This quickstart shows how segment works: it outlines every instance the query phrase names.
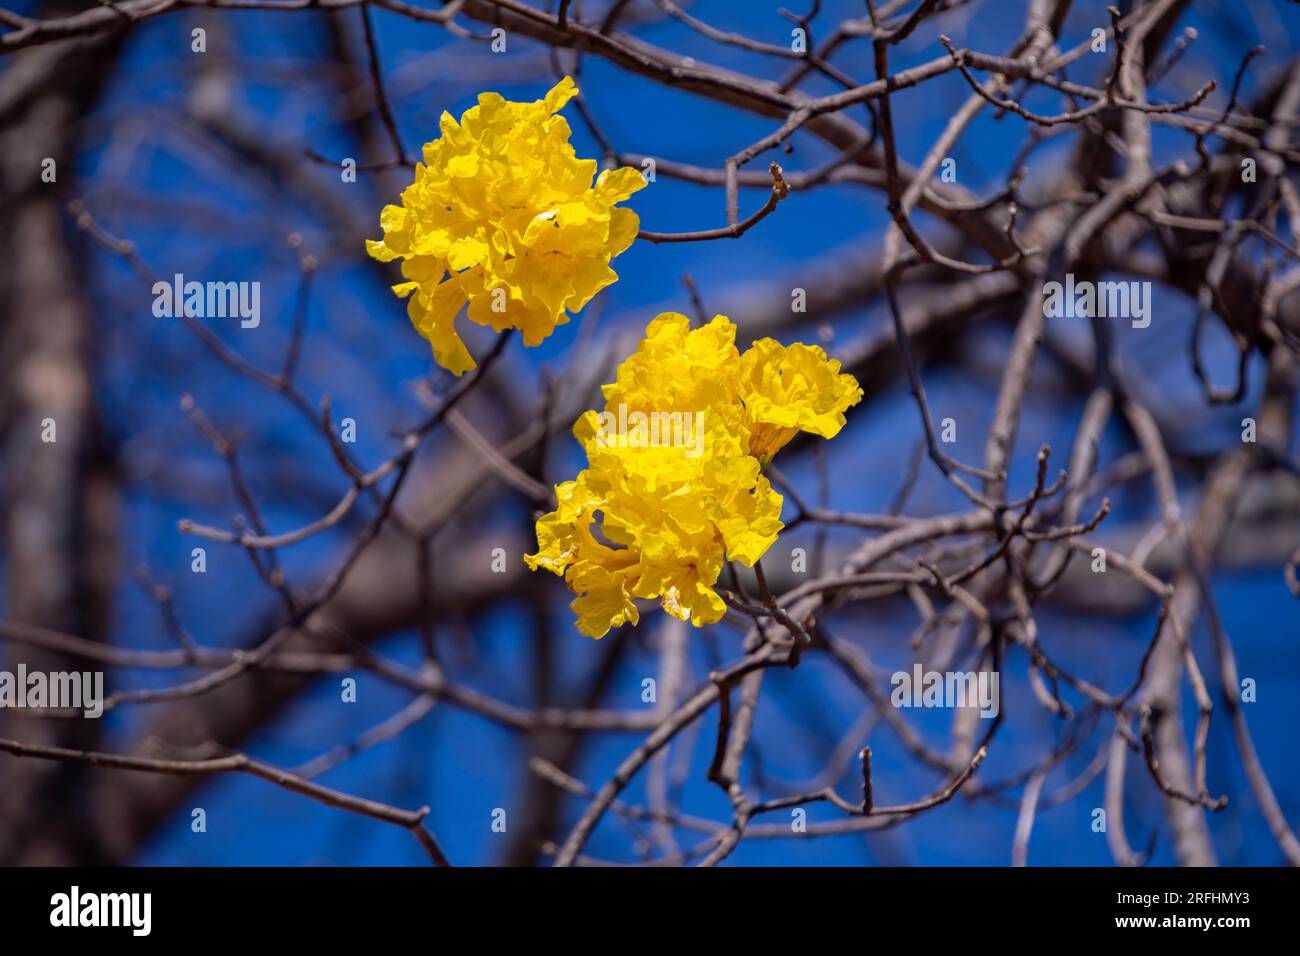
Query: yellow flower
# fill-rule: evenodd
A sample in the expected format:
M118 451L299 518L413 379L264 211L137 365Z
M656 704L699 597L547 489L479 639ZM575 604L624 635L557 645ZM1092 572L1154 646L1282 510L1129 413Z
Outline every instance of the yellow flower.
M616 205L647 184L639 172L627 167L596 173L596 161L579 159L569 141L571 130L559 110L579 91L571 78L565 77L539 101L519 104L487 92L457 120L443 112L439 138L425 145L414 183L402 193L400 205L387 205L381 213L382 240L367 240L367 252L380 261L402 260L402 281L392 291L408 299L408 313L415 327L431 343L437 363L459 376L476 365L455 329L454 320L466 302L469 320L496 330L520 329L527 345L536 345L617 278L609 262L632 244L640 224L635 212Z
M604 386L605 410L586 412L574 425L574 434L586 451L589 465L574 480L556 486L557 509L537 520L538 552L524 557L531 570L543 568L563 577L576 596L572 604L580 632L597 639L620 624L638 621L637 599L658 599L667 613L698 626L720 620L727 607L714 588L726 561L753 566L777 539L783 500L761 472L780 434L800 428L830 437L844 424L843 410L862 397L855 381L819 350L762 340L742 356L735 347L735 326L724 315L695 330L680 313L663 313L651 322L636 352L619 365L614 382Z
M774 542L780 529L781 497L759 473L757 462L748 457L715 461L692 459L671 448L655 447L642 449L607 449L573 481L557 486L558 509L537 521L539 551L524 558L531 569L544 568L563 577L577 596L571 604L580 632L599 639L612 627L639 619L634 598L659 599L666 611L697 626L718 621L727 608L713 588L727 559L750 565Z
M736 383L751 427L749 452L765 463L800 430L826 438L833 438L846 423L844 411L862 400L863 392L853 375L840 372L840 361L828 359L822 348L799 343L786 347L772 339L766 338L754 343L741 359Z
M662 313L650 322L638 349L619 366L614 382L602 387L607 412L625 408L630 416L639 413L699 414L704 426L704 438L709 456L744 454L745 429L735 381L740 356L735 345L736 327L724 316L716 316L708 325L692 330L688 318L680 313ZM589 448L583 433L577 437Z

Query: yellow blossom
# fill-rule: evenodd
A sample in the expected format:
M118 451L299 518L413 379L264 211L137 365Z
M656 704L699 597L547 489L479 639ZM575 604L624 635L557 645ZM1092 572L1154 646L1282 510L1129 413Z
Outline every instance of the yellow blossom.
M640 224L635 212L616 205L647 184L639 172L627 167L596 173L596 161L578 158L569 141L571 129L559 110L579 91L571 78L565 77L539 101L519 104L487 92L457 120L444 111L440 120L440 137L426 144L412 184L402 193L400 205L387 205L381 213L382 240L367 240L367 252L380 261L402 260L402 281L392 291L408 299L408 313L417 330L430 342L437 362L458 376L476 366L453 324L465 303L469 320L495 330L520 329L527 345L536 345L617 278L609 262L632 244Z
M714 588L726 561L753 566L774 542L781 528L782 499L762 472L770 455L800 428L829 438L844 424L843 410L862 397L855 380L819 350L799 345L786 348L766 338L741 355L735 347L736 328L724 315L695 330L680 313L663 313L650 323L636 352L619 365L614 382L604 386L605 410L586 412L573 427L589 464L575 479L555 487L558 509L537 520L538 552L524 557L531 570L543 568L563 577L576 596L572 604L580 633L598 638L620 624L638 621L637 599L658 599L667 613L698 626L720 620L727 607Z
M799 343L786 347L772 339L766 338L754 343L741 359L736 383L751 427L750 453L765 463L800 430L826 438L833 438L846 423L844 411L862 400L863 392L853 375L840 373L840 361L829 359L820 347Z

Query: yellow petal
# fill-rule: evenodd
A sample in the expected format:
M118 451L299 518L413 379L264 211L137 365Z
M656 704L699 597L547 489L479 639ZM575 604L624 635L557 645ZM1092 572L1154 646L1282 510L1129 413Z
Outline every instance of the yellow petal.
M578 89L575 82L570 76L566 75L547 93L543 101L543 105L547 114L554 114L566 105L568 101L578 94Z
M430 342L437 363L457 376L477 366L454 327L454 318L466 301L465 297L458 284L449 280L436 287L433 297L427 297L422 294L411 297L408 301L408 312L413 323L422 336Z

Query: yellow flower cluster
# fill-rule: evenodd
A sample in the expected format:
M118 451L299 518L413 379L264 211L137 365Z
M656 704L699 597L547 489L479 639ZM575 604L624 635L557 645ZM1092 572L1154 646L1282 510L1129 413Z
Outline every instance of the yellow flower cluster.
M423 146L423 163L415 166L415 182L402 193L400 205L386 205L380 216L384 239L367 241L368 254L384 262L401 258L404 281L392 289L408 300L408 313L415 327L432 345L436 361L458 376L476 366L453 323L465 303L469 320L497 331L519 328L527 345L536 345L617 278L609 262L632 244L640 225L636 213L616 205L647 184L637 169L605 170L594 180L597 162L578 158L569 142L571 127L557 112L579 91L571 78L565 77L539 101L519 104L487 92L457 121L445 111L440 120L441 137Z
M845 424L844 411L863 398L858 382L818 347L761 339L742 355L735 346L736 326L723 315L694 330L684 315L664 312L650 323L637 351L620 365L614 383L604 386L605 412L588 411L573 428L586 453L589 465L573 480L556 486L558 509L537 520L538 553L524 557L532 571L542 567L564 578L576 597L572 604L579 631L597 639L618 625L639 620L635 599L659 598L665 611L697 626L719 620L727 607L713 588L726 561L752 566L774 542L781 528L782 499L762 472L772 456L801 429L829 439Z

